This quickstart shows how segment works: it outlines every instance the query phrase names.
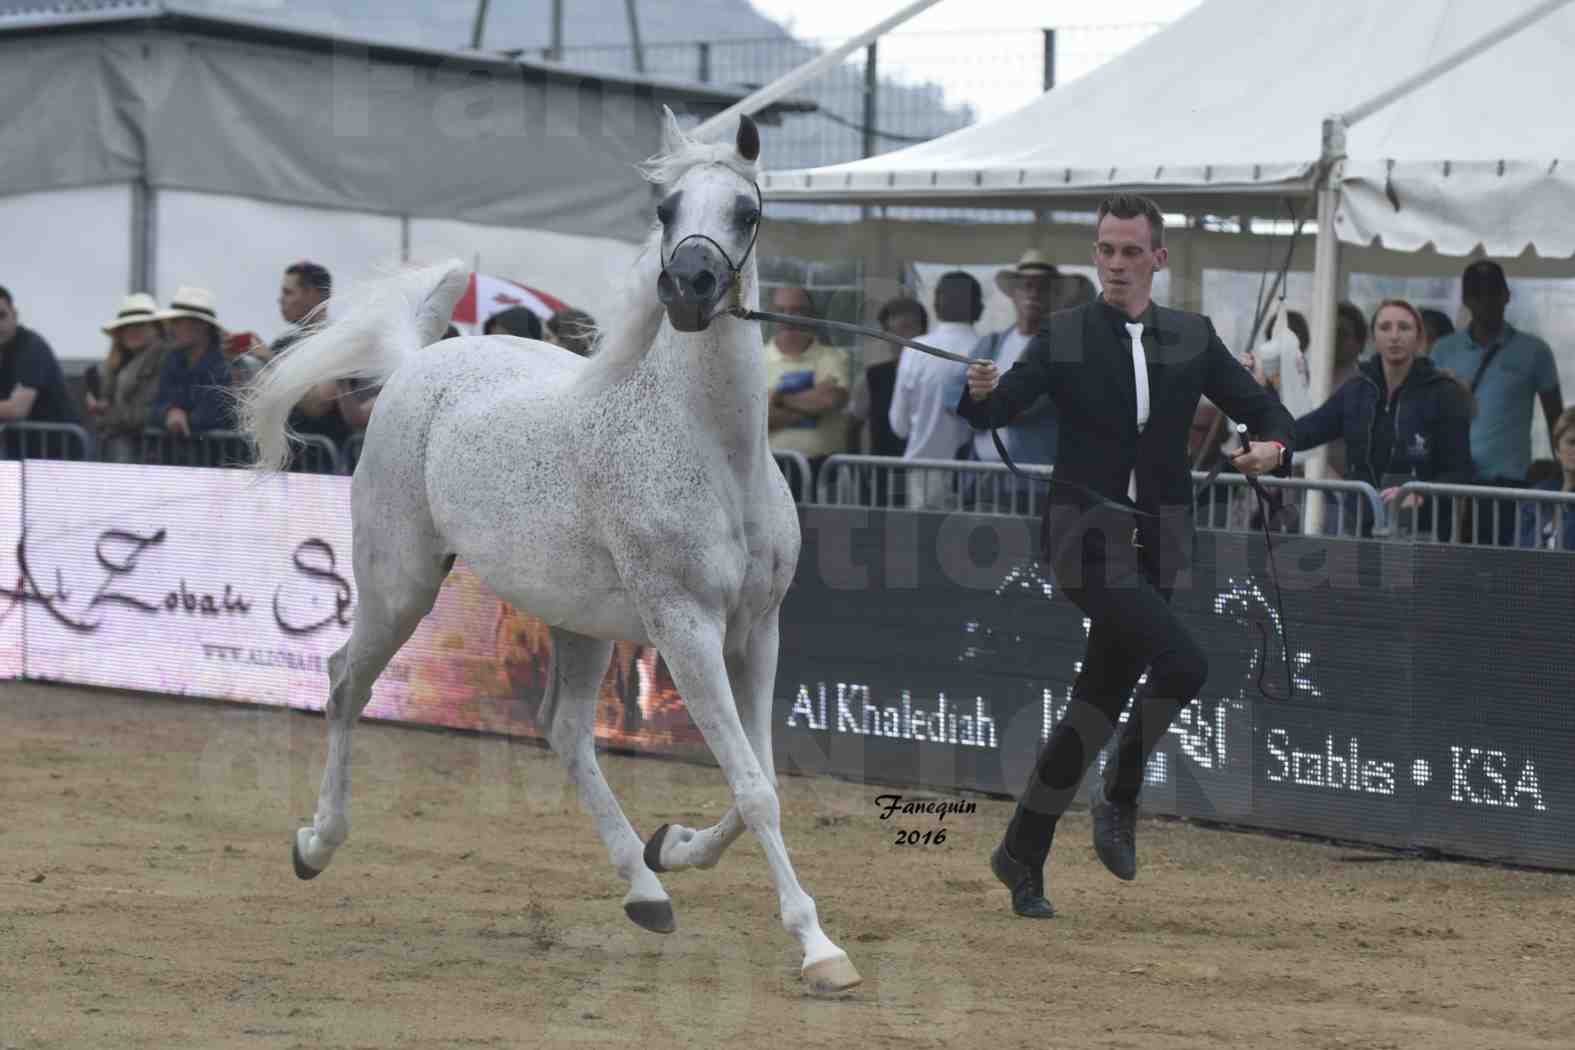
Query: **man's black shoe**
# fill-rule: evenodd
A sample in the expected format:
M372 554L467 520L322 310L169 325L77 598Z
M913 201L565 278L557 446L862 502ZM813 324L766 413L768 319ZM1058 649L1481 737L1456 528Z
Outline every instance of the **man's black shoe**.
M1134 802L1123 803L1112 801L1107 797L1105 785L1099 782L1092 790L1090 800L1093 844L1097 855L1107 869L1119 879L1130 882L1135 878L1137 867L1135 844L1135 825L1138 805Z
M1003 842L994 849L990 860L992 872L1011 891L1013 911L1020 917L1044 919L1055 917L1054 908L1044 896L1044 883L1042 867L1019 862L1008 853Z

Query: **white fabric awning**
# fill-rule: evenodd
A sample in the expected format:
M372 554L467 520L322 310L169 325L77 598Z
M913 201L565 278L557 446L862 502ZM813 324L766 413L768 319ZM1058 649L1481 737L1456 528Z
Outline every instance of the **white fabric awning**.
M1308 198L1317 175L1323 119L1357 106L1532 7L1538 0L1325 0L1317 5L1210 0L1125 55L1005 116L899 151L851 163L767 174L762 185L769 200L987 206L1077 207L1119 188L1154 194L1167 209L1283 215L1279 197ZM1349 131L1337 231L1342 240L1414 251L1430 244L1442 253L1517 255L1530 246L1543 256L1575 256L1575 123L1559 88L1575 55L1575 6L1570 4L1352 126Z

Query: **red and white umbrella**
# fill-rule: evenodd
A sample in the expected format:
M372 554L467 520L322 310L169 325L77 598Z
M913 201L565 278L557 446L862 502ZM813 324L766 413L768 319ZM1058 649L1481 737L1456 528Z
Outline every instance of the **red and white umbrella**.
M494 315L510 308L524 306L545 321L568 305L544 292L513 281L485 274L472 274L466 292L456 306L452 319L457 324L479 328Z

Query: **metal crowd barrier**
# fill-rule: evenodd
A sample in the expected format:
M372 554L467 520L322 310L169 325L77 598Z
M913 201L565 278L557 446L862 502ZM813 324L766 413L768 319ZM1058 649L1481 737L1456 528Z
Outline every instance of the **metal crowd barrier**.
M962 511L991 515L1041 515L1047 500L1048 487L1038 481L1026 481L1011 474L1004 464L956 460L905 459L870 455L840 454L828 457L821 466L813 501L819 504L937 512ZM1037 479L1052 477L1052 467L1027 465L1020 468Z
M955 460L910 460L879 456L846 454L829 456L821 467L814 502L825 505L940 512L961 510L981 514L1039 516L1047 499L1048 485L1015 477L1003 464ZM1286 492L1285 505L1295 510L1270 525L1288 532L1299 529L1310 493L1323 493L1335 510L1327 530L1337 535L1386 536L1389 520L1386 506L1373 486L1358 481L1260 478L1265 487ZM1197 527L1205 529L1256 529L1261 510L1245 478L1238 474L1221 474L1209 489L1198 493ZM1053 478L1053 467L1026 464L1020 468L1037 479ZM1194 472L1194 485L1202 483L1207 474Z
M775 461L788 481L796 503L812 502L811 486L813 478L813 472L807 458L800 452L773 449L772 454Z
M1417 482L1403 484L1395 501L1396 535L1432 543L1568 550L1563 541L1570 519L1575 516L1575 494L1560 491ZM1405 505L1414 496L1418 505L1410 508Z
M341 455L344 474L353 474L361 456L364 446L364 431L358 431L348 438L343 447Z
M138 462L153 465L243 468L255 463L255 450L249 437L241 432L222 430L203 431L186 438L158 428L148 428L143 431ZM292 450L291 472L337 474L343 473L340 452L331 441L319 435L303 435L300 446Z
M14 422L0 425L0 458L70 460L90 460L96 458L97 450L93 436L84 428L75 424L32 422Z
M1345 480L1317 480L1261 476L1257 479L1264 488L1283 492L1286 512L1270 526L1279 531L1300 532L1310 498L1325 498L1326 505L1333 508L1332 522L1326 514L1324 531L1330 535L1361 537L1386 536L1389 529L1388 509L1377 489L1364 482ZM1207 530L1259 529L1261 509L1258 499L1243 474L1221 473L1209 489L1199 492L1196 521L1197 528ZM1194 486L1206 480L1206 472L1193 472Z

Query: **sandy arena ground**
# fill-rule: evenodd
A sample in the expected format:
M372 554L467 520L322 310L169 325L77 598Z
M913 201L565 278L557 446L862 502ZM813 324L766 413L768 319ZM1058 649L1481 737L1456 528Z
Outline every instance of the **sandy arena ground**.
M895 846L897 827L934 828L933 819L879 822L874 788L826 779L784 778L785 834L801 879L818 902L822 923L866 976L856 994L828 1003L802 993L796 948L779 924L762 852L748 836L712 871L667 874L680 928L666 938L633 927L618 906L623 890L552 755L530 743L371 724L358 729L352 839L317 881L297 882L287 854L293 830L311 816L324 750L322 719L300 713L7 683L0 700L0 1048L768 1047L1399 1048L1575 1047L1575 883L1569 876L1390 858L1378 853L1144 820L1140 825L1140 880L1122 885L1097 865L1081 814L1065 819L1053 861L1051 895L1063 915L1048 924L1014 919L985 859L1009 812L1006 802L980 800L977 814L947 816L944 846ZM605 772L642 835L666 820L709 825L727 804L719 771L672 762L604 755Z

